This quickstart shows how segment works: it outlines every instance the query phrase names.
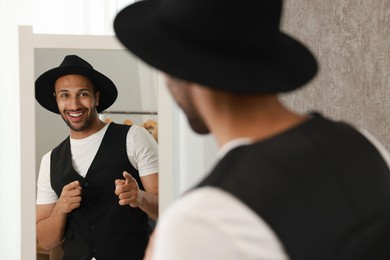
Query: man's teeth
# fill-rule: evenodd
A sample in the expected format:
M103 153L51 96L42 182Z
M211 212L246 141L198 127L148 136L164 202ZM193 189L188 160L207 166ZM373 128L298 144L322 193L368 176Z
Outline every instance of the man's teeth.
M75 117L79 117L84 113L69 113L70 116Z

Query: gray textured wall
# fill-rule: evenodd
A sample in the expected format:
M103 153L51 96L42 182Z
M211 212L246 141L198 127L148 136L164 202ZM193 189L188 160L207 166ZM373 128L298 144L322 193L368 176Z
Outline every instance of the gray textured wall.
M335 119L342 119L367 130L379 139L390 150L390 0L287 0L285 3L282 30L293 35L308 45L318 58L320 65L320 70L316 78L304 88L296 92L281 96L287 105L299 112L304 112L315 110Z

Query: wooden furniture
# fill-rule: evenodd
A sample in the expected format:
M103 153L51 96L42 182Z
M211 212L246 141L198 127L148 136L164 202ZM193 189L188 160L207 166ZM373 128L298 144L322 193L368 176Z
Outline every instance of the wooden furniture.
M62 249L60 244L58 247L57 245L57 247L50 250L46 250L37 245L37 260L62 260L63 254L64 254Z

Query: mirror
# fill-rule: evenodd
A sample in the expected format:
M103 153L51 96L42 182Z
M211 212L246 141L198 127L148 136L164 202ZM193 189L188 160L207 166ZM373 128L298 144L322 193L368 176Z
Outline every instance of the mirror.
M151 118L157 120L158 103L161 100L157 92L159 79L153 70L135 58L112 36L57 35L33 34L32 27L28 26L19 26L19 55L20 63L21 105L20 109L21 117L21 171L25 173L21 188L22 214L21 224L22 228L22 259L35 259L36 255L35 215L36 177L38 173L41 157L69 135L69 131L66 125L59 116L44 109L34 99L34 81L39 75L47 70L58 66L67 54L77 54L89 62L97 70L111 78L118 88L118 99L109 109L108 114L114 122L121 123L128 118L138 125ZM163 102L167 108L165 115L170 113L169 104L164 97ZM166 140L170 140L170 134L165 134ZM165 122L170 123L169 117Z

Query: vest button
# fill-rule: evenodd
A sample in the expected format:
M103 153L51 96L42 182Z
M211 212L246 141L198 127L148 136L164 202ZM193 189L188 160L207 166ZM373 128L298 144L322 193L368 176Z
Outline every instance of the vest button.
M85 184L84 182L84 187L88 187L89 185L89 183L87 181Z
M90 225L89 228L90 229L92 230L96 227L94 225Z

